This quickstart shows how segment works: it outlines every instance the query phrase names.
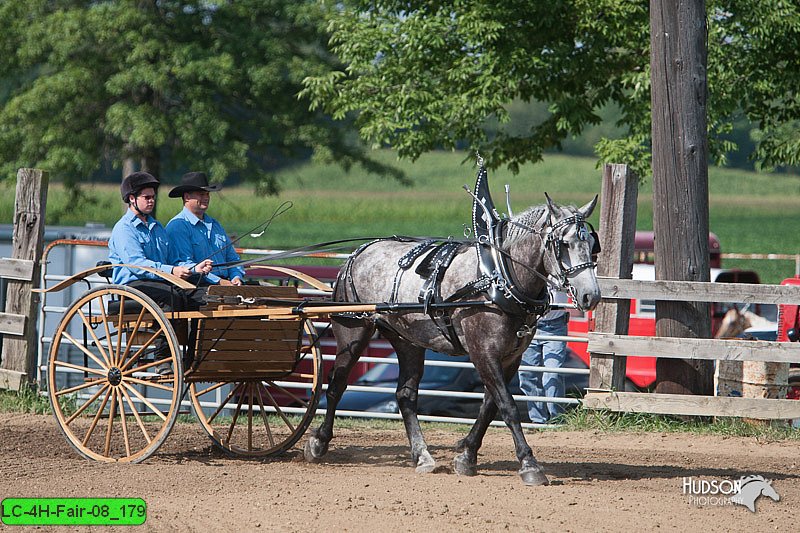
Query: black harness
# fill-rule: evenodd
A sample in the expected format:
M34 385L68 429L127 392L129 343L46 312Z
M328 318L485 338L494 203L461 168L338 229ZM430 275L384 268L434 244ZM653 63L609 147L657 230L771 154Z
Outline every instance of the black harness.
M446 298L441 296L441 283L448 268L456 256L467 249L469 242L447 239L394 237L372 241L361 246L350 257L337 280L337 286L347 287L354 298L358 299L351 272L354 259L368 247L379 241L418 242L398 260L398 270L394 278L390 301L395 304L403 275L424 255L414 272L424 280L417 299L441 333L453 345L455 353L466 354L452 320L452 314L458 307L444 306L484 293L491 302L507 314L524 318L524 325L517 335L520 339L535 332L535 322L550 310L548 284L553 283L545 278L546 283L540 293L532 297L522 290L510 267L508 254L502 252L502 243L511 223L531 232L540 234L555 259L560 270L561 285L570 287L567 278L584 269L594 267L595 263L591 261L569 266L564 265L561 254L563 239L557 235L557 230L569 225L576 225L580 235L594 238L592 254L599 252L599 240L593 228L579 214L557 221L544 235L533 228L507 219L501 219L495 210L488 188L486 168L481 164L473 196L473 223L474 243L478 256L478 276ZM371 318L383 326L392 328L386 321ZM351 318L366 318L362 315L352 314ZM351 313L341 313L347 317Z

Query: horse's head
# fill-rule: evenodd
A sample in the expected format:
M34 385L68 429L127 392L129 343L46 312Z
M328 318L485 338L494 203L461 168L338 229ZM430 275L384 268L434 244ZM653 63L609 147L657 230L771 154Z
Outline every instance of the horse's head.
M744 331L751 325L746 315L734 306L726 312L714 337L720 339L724 338L735 337Z
M601 296L594 268L596 264L592 258L599 250L598 237L586 220L591 214L597 203L597 196L581 208L569 206L558 206L545 194L547 199L548 217L545 227L544 239L546 243L545 268L550 275L559 280L563 287L568 290L576 306L583 311L594 309L600 300Z

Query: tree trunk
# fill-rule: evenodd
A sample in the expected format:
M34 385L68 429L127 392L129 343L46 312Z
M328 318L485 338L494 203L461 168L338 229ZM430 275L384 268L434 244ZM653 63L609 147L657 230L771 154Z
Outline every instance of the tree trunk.
M706 17L704 0L650 0L651 57L653 188L656 280L709 281L707 134L706 110L707 90L707 74ZM657 336L711 338L710 304L692 302L656 302L656 332ZM657 393L711 394L713 390L713 361L661 360L657 362Z
M150 174L161 180L160 173L160 158L158 149L150 149L145 152L141 160L141 170Z

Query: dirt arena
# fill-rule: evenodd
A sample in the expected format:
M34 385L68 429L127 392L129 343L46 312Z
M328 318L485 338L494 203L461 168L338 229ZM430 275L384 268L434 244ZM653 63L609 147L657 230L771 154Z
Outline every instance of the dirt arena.
M490 429L480 456L480 474L470 479L453 474L451 447L460 435L456 432L428 429L426 439L439 466L433 474L417 475L409 465L406 439L402 430L340 430L323 464L305 464L299 448L282 458L254 461L227 458L212 447L197 425L179 424L157 453L140 465L104 465L82 459L72 451L49 416L0 414L0 497L142 497L149 507L146 525L134 528L82 528L86 531L374 531L622 531L789 531L795 529L800 512L800 445L795 442L760 442L754 439L653 433L643 434L538 431L526 436L550 477L551 486L527 488L518 479L510 434L504 429ZM770 480L782 499L776 502L762 495L756 502L755 514L741 506L692 505L682 490L683 477L712 480L735 479L748 474L759 474ZM36 531L65 531L66 527L41 527Z

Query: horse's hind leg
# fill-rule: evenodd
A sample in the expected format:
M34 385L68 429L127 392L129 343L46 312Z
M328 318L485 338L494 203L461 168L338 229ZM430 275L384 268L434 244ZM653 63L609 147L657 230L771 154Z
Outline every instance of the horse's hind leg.
M455 449L461 453L454 458L454 470L458 475L471 476L477 475L477 454L486 432L497 412L497 406L486 393L476 420L466 437L462 439L456 444Z
M317 462L327 453L330 440L333 438L333 429L336 408L347 387L348 376L372 337L375 329L374 325L366 325L362 327L346 327L334 322L332 327L337 343L337 353L326 394L327 404L327 410L322 424L311 432L304 449L304 455L307 462Z
M391 331L382 331L383 335L391 342L398 355L399 373L396 397L411 449L412 457L417 473L429 473L435 469L435 462L428 450L418 419L418 387L424 371L424 349L404 341Z

